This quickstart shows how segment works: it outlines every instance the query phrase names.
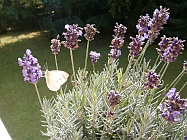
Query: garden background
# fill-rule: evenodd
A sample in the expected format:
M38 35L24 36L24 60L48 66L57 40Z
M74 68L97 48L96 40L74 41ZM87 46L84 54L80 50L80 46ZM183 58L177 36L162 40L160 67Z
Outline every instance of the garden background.
M140 15L152 14L153 10L161 5L170 9L170 18L167 25L163 26L166 28L161 33L160 38L164 33L168 37L178 36L181 39L187 39L186 33L187 29L187 17L185 16L187 11L187 1L183 0L176 2L173 0L130 0L126 1L122 0L91 0L87 1L79 0L0 0L0 71L0 117L7 128L13 140L39 140L46 139L46 137L42 137L40 130L42 130L41 121L42 120L39 103L35 92L34 85L28 83L23 81L21 70L17 63L17 58L22 57L27 48L31 50L34 56L38 59L43 71L45 71L43 66L47 64L50 70L55 69L54 56L53 56L49 47L51 39L56 37L57 33L61 36L60 40L63 40L62 34L65 24L79 24L79 26L84 27L87 23L96 25L96 27L101 33L96 35L95 40L90 45L90 51L93 50L101 53L101 58L96 65L96 70L102 70L107 60L107 56L110 50L109 46L112 38L113 30L116 22L124 25L128 28L125 40L125 44L122 48L122 55L119 59L120 63L119 67L123 67L126 68L127 63L129 36L135 36L137 32L135 27ZM182 68L183 61L187 59L187 50L184 50L183 55L180 55L176 62L171 64L164 78L166 84L171 82L180 72ZM59 69L66 71L71 75L71 67L69 51L62 46L61 51L57 56L59 65ZM84 61L86 45L86 42L83 37L80 44L80 48L74 51L75 65L76 69L84 67ZM47 96L48 98L57 95L47 89L44 77L38 84L41 97ZM149 59L155 60L157 56L156 48L159 41L157 38L157 42L150 46L146 54L146 58ZM177 88L180 88L186 80L186 75L179 84ZM181 94L183 97L187 97L186 91L186 87ZM70 79L67 82L67 89L71 88ZM92 69L91 61L88 65L88 68ZM64 88L66 84L62 87Z

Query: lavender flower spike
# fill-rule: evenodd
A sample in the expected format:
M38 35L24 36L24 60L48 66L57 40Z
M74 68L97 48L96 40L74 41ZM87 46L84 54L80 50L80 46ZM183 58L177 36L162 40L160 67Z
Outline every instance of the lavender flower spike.
M50 47L53 54L58 54L60 52L60 48L61 44L59 39L58 41L59 36L58 34L56 40L55 38L51 40L51 46Z
M97 29L93 27L94 25L95 24L89 25L91 24L87 24L86 27L84 27L86 33L84 35L86 39L86 40L90 41L94 40L94 37L96 33L99 33L99 31L97 31Z
M128 47L129 49L130 54L129 55L134 58L135 57L139 56L139 54L142 49L142 47L140 46L144 45L145 42L142 41L145 39L141 39L143 38L139 35L136 35L136 38L130 37L131 40L132 38L132 42L130 42Z
M144 87L147 89L160 88L162 86L161 82L159 78L159 74L158 76L155 72L149 71L151 72L146 73L146 81L145 79Z
M137 21L139 22L136 26L136 27L138 31L139 36L140 35L147 36L148 29L148 25L150 18L148 14L145 15L147 16L140 16L140 19Z
M125 32L126 34L127 28L121 24L116 23L115 30L114 28L115 35L114 36L118 38L122 38L123 40L124 36Z
M160 59L166 62L174 62L177 58L180 53L181 55L181 52L179 51L184 50L184 44L182 44L186 41L184 40L178 39L178 37L168 38L165 37L167 36L163 36L161 39L163 40L158 44L160 47L160 49L157 48L157 51L160 56Z
M34 57L32 55L30 50L28 49L27 48L26 53L25 55L24 53L23 60L20 58L18 58L18 62L19 66L22 66L23 68L22 73L24 77L24 81L27 81L31 83L36 84L40 79L42 75L41 67L38 62L38 60Z
M165 100L164 104L161 104L159 107L160 112L161 116L169 122L181 122L183 118L183 116L185 113L185 111L187 107L187 100L185 99L180 99L180 97L179 92L176 92L176 88L171 88L167 94L168 100Z
M93 65L94 65L101 56L100 53L94 52L96 51L91 51L90 54L91 61Z
M164 29L163 28L162 26L167 23L168 18L169 20L169 14L171 14L167 11L170 9L162 8L162 6L160 6L160 10L156 9L153 14L153 18L150 20L148 26L149 24L150 30L148 32L150 44L154 42L154 40L158 37L160 30Z
M77 38L80 36L82 36L82 28L78 27L78 25L76 24L70 25L66 24L68 25L65 25L65 29L68 31L65 33L63 33L64 37L66 40L67 41L62 41L62 44L64 44L64 48L65 47L69 49L73 50L79 47L78 44L79 41L82 41Z

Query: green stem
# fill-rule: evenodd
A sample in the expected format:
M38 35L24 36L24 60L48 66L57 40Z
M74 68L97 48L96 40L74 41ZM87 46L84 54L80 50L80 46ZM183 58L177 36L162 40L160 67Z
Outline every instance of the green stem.
M54 54L55 58L56 69L58 70L58 67L56 54Z
M161 75L161 74L167 63L164 63L158 74Z
M165 69L164 67L164 71L163 71L161 76L160 79L160 81L163 77L170 63L167 63Z
M34 85L35 85L36 92L38 96L39 101L42 108L42 103L39 92L37 86L36 82Z
M138 62L141 63L142 59L143 61L143 57L145 53L145 52L149 45L149 41L148 39L141 53L140 54L140 55L134 64L133 69L134 69ZM140 60L140 62L138 61Z
M93 63L93 70L95 73L95 65Z
M158 61L160 56L158 55L156 60L153 66L157 66L156 65Z
M72 66L73 75L74 79L73 78L74 82L76 81L75 72L74 64L73 57L72 49L70 49L70 53Z
M130 69L132 64L134 63L132 63L133 59L132 61L133 58L131 57L127 66L125 73L125 76L129 71Z
M187 81L181 88L179 92L180 93L187 84Z
M84 72L84 76L85 74L85 73L87 66L88 53L89 49L89 41L87 41L87 45L86 54L85 61Z

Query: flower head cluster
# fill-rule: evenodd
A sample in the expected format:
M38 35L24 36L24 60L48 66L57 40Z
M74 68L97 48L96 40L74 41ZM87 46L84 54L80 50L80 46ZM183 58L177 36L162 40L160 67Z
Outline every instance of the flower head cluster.
M114 28L115 35L113 36L120 38L122 38L123 40L124 36L125 32L126 34L127 28L121 24L116 23L115 30Z
M58 41L59 36L58 34L56 40L55 38L51 40L51 46L50 47L53 54L58 54L60 52L60 48L61 44L59 39Z
M179 92L176 92L176 88L171 88L167 94L168 100L165 100L164 104L161 104L159 107L161 115L163 118L170 122L181 122L183 118L182 115L184 114L187 107L187 101L184 99L180 99L180 97Z
M111 107L115 106L120 103L120 97L119 93L113 90L111 90L108 95L108 99L110 103L110 106L113 106Z
M97 31L97 29L93 27L95 25L93 24L89 25L91 24L87 24L86 27L84 27L86 33L84 35L86 39L86 40L90 41L94 40L94 37L96 33L99 33L99 31Z
M90 54L91 61L93 65L94 65L101 56L100 53L94 52L96 51L91 51Z
M119 49L111 49L109 54L108 54L111 58L116 59L121 55L121 50Z
M82 36L82 28L78 27L78 25L76 24L70 25L66 24L68 25L65 25L65 29L68 31L65 33L63 33L64 37L66 40L67 41L62 41L62 44L64 44L64 48L65 47L69 49L73 50L79 47L78 44L79 41L81 41L77 39L79 38L77 37Z
M18 58L18 62L19 66L22 66L23 68L22 73L24 77L24 81L27 81L31 83L35 83L34 84L38 82L40 79L42 75L41 67L38 62L37 58L33 57L30 50L28 49L27 48L26 53L25 55L24 53L23 60L20 58Z
M134 58L135 57L139 56L139 54L142 49L142 47L140 46L144 45L145 42L142 41L145 39L141 39L143 38L139 35L136 35L136 38L130 37L131 40L132 38L132 42L130 42L128 47L129 49L129 53L130 51L129 55Z
M121 50L120 50L124 43L124 35L126 32L127 28L121 24L119 26L118 23L116 23L115 30L114 28L115 35L113 35L114 38L112 39L111 44L109 47L111 47L111 50L109 54L108 55L113 59L115 59L121 55Z
M179 51L184 50L184 44L182 44L186 41L184 40L178 39L178 37L168 38L165 37L167 36L164 36L160 39L162 39L160 43L158 44L160 47L160 49L157 48L157 51L160 56L161 60L165 61L166 62L174 62L177 58L180 53L181 55L181 52Z
M105 112L106 117L108 117L108 118L113 116L115 113L116 112L114 112L109 109L109 110Z
M137 30L138 30L138 34L140 35L147 36L148 29L148 25L150 18L148 14L145 15L147 16L140 16L140 20L139 18L138 23L136 26Z
M160 6L160 10L156 9L155 10L153 14L153 18L151 20L150 18L149 24L150 30L148 31L149 39L150 43L154 42L154 40L158 37L160 30L164 29L163 28L162 26L167 23L168 18L169 20L169 14L171 14L167 11L170 9L162 8L162 6Z
M161 86L161 82L159 78L159 74L158 76L155 72L151 71L147 73L146 74L146 80L144 84L144 87L147 89L160 88Z
M167 23L167 21L169 18L169 14L168 10L170 9L162 8L162 6L160 6L160 10L156 9L153 14L153 18L149 18L151 17L147 14L144 16L140 16L140 20L139 18L138 23L136 26L136 27L138 31L138 35L142 36L142 39L144 40L148 38L149 38L149 43L152 44L156 38L157 38L160 33L158 32L163 29L163 25Z

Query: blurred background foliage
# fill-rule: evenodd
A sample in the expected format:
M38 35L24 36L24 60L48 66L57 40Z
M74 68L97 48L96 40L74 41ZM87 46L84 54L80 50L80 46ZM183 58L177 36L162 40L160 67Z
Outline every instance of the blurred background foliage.
M116 21L123 24L128 27L128 32L132 33L136 33L135 25L136 25L140 15L144 15L147 13L151 15L155 8L157 8L161 5L170 9L171 14L170 19L166 28L163 32L167 35L172 36L177 36L183 39L187 38L185 34L187 30L187 17L185 13L187 12L187 1L185 0L175 1L177 0L112 0L54 0L0 0L0 34L4 33L11 29L18 30L26 30L32 28L44 29L49 31L49 36L52 37L56 36L58 34L62 34L65 24L71 24L76 23L80 25L78 26L83 26L87 23L93 24L92 23L96 24L97 29L103 33L107 34L112 31L114 25Z

